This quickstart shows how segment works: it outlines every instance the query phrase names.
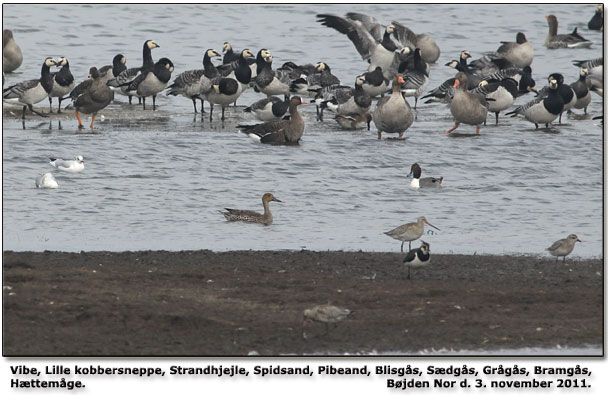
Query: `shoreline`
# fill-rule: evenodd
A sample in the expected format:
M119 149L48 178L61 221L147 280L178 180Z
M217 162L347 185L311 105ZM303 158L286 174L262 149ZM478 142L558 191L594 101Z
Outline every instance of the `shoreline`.
M483 355L503 349L550 348L561 347L567 356L569 349L590 347L602 349L603 341L603 259L569 259L556 265L553 259L534 256L470 255L433 255L430 266L412 269L412 277L409 281L401 264L404 254L380 252L306 251L235 251L217 252L201 251L65 252L3 252L3 345L5 356L189 356L306 355L385 354L400 350L406 355L419 355L422 350L478 351ZM324 335L324 324L307 323L307 341L301 336L302 310L327 302L353 310L353 314Z

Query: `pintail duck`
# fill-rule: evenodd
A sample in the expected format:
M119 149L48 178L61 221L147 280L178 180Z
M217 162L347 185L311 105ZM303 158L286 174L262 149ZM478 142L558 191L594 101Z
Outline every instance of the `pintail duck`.
M421 237L424 232L424 225L425 223L434 228L438 230L439 229L427 221L425 217L423 216L418 218L417 222L409 223L402 225L387 232L385 234L397 240L402 241L401 252L403 252L403 246L406 240L409 242L409 250L411 250L411 241L415 240Z
M423 241L420 247L415 249L408 252L403 261L404 266L408 269L407 279L410 280L410 271L411 267L419 267L428 265L430 262L430 244Z
M50 70L51 65L56 67L57 63L53 58L47 57L43 63L41 70L41 77L38 79L27 80L7 88L3 89L3 101L12 104L19 104L23 105L22 119L25 119L25 112L27 107L33 113L46 118L48 116L33 109L33 105L47 98L52 89L53 82Z
M60 57L57 62L57 67L62 66L61 70L57 72L51 73L53 83L52 86L51 92L49 92L49 112L52 113L52 98L57 96L59 104L57 112L61 114L61 103L64 99L64 96L68 95L73 90L75 85L74 78L70 70L69 63L65 57Z
M302 336L305 340L307 336L305 332L305 328L307 321L314 321L324 323L326 328L323 336L328 334L330 329L329 324L333 324L334 328L336 327L337 323L343 320L351 314L351 310L327 304L329 305L322 305L314 306L313 308L304 310L303 314L302 331Z
M411 167L411 171L408 175L408 177L413 175L413 178L409 186L414 189L436 187L442 187L443 177L438 178L430 177L421 178L421 168L418 163L414 163Z
M281 202L270 193L266 193L262 196L262 200L264 209L264 213L262 214L254 211L225 208L226 211L220 211L228 221L240 221L247 222L260 223L266 225L270 225L273 221L273 217L270 211L269 206L269 202L272 201Z
M21 66L23 59L22 53L20 48L15 41L13 35L12 31L8 29L3 29L3 73L10 73L12 72Z
M203 61L203 69L188 70L178 75L167 89L167 95L177 96L181 95L192 100L195 114L197 112L196 99L201 100L201 112L203 112L203 97L212 89L213 79L219 75L217 69L212 62L212 58L221 56L218 52L212 49L207 49L204 54Z
M576 94L576 101L573 108L580 109L584 109L584 113L587 114L587 108L591 101L591 95L587 86L586 82L586 78L589 72L587 68L581 68L579 74L579 79L575 82L569 85Z
M453 87L455 87L454 96L450 104L450 109L455 121L455 126L447 131L447 135L457 128L462 123L476 126L476 133L479 134L480 130L480 125L486 121L488 107L488 103L482 95L469 92L466 88L469 80L464 72L457 73Z
M558 85L557 80L550 78L548 95L541 96L540 95L535 99L522 106L517 107L515 110L505 114L514 117L519 114L524 115L527 120L535 124L535 127L538 128L538 123L543 124L544 123L547 128L549 123L554 121L560 115L563 110L564 104L562 97L557 90Z
M74 173L80 172L84 170L84 158L80 155L73 160L66 160L54 158L50 158L50 164L54 167L61 171L67 172Z
M282 144L287 145L294 144L298 144L304 132L305 124L303 119L297 110L297 106L308 103L302 101L299 96L295 96L290 99L289 106L290 120L280 120L267 122L255 125L238 125L237 127L240 129L256 142L272 144Z
M373 121L378 131L378 139L381 139L382 132L391 133L398 133L398 139L403 139L404 132L412 125L414 118L410 106L401 93L401 87L405 82L402 76L398 75L393 79L392 93L390 96L386 96L380 99L373 114Z
M144 42L142 51L143 62L141 67L127 69L122 72L112 80L107 81L107 85L112 89L120 94L125 95L129 97L129 104L132 104L132 95L128 95L126 92L128 88L129 83L133 81L136 77L153 69L155 64L152 58L151 51L152 49L161 47L154 41L152 40L148 40Z
M548 15L546 17L549 27L549 32L545 42L545 46L550 49L565 48L577 48L588 47L592 45L592 42L579 35L576 26L571 34L557 34L558 28L558 23L556 15Z
M58 184L52 173L48 172L36 179L36 186L37 188L46 189L54 189L58 188Z
M97 112L106 107L113 100L113 93L109 87L101 80L100 74L96 67L91 67L89 74L89 78L93 78L93 82L79 95L74 99L73 104L76 117L79 123L79 128L83 128L82 122L79 116L79 112L87 114L92 114L92 121L89 127L92 129Z
M596 8L595 12L592 18L589 20L588 25L588 29L591 30L602 30L603 32L603 4L599 4Z
M336 114L335 119L338 124L344 129L353 130L359 129L365 127L367 124L367 130L370 130L370 124L372 120L372 116L369 112L364 114L354 114L346 115Z
M552 255L556 257L556 264L560 256L563 257L563 262L565 262L565 257L570 254L573 250L576 242L582 242L575 234L570 234L567 238L561 239L553 243L547 250Z

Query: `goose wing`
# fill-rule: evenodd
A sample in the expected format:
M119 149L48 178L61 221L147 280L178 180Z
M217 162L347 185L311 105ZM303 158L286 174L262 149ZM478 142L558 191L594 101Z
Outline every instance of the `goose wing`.
M405 47L409 47L412 51L416 48L417 36L414 32L405 26L398 22L394 21L393 20L392 24L395 28L393 32L394 37Z
M332 28L345 35L351 40L364 60L370 59L378 43L371 34L365 27L362 22L327 14L317 14L317 21L323 25Z

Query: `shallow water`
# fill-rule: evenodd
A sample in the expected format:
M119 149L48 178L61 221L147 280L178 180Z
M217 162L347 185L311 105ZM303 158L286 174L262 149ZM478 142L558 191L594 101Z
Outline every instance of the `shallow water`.
M594 94L587 117L565 118L563 124L540 130L521 118L503 118L496 128L491 117L479 136L474 136L474 127L464 125L449 137L442 133L453 125L448 107L441 104L420 104L416 120L402 141L376 140L376 131L342 132L328 115L324 123L315 122L313 106L302 106L307 125L300 147L259 146L235 130L236 123L254 121L241 112L243 107L230 108L226 122L193 120L192 103L185 98L158 96L156 113L134 106L112 105L99 116L94 133L77 131L75 119L48 120L28 115L24 128L20 120L3 118L3 249L39 250L238 249L328 249L396 251L400 243L382 233L422 215L442 230L423 235L436 253L541 254L553 241L575 232L584 242L577 245L572 257L602 256L603 129L590 117L602 113L602 100ZM345 84L367 67L346 37L315 22L315 13L343 14L356 9L386 22L396 18L416 32L432 35L442 49L441 59L431 69L429 90L453 75L453 69L442 66L468 48L475 58L498 47L500 41L512 41L520 29L535 46L533 74L540 88L550 72L563 72L568 83L578 79L578 71L570 61L602 56L602 34L585 28L594 11L593 5L536 5L306 5L249 5L245 14L239 5L4 5L3 26L12 29L26 59L17 73L7 76L7 84L39 76L40 65L46 56L66 56L78 81L86 77L90 66L109 64L116 53L124 53L129 67L141 64L141 46L147 38L160 43L152 58L170 57L178 72L200 67L204 48L220 49L223 41L230 41L236 49L269 47L278 66L289 59L299 63L326 61ZM270 227L226 222L217 210L230 207L261 210L260 196L269 190L285 203L271 203L275 221ZM548 29L544 15L549 12L557 14L562 34L578 26L580 34L595 42L591 49L547 50L542 46ZM48 156L70 158L80 154L86 158L86 171L78 174L56 173L59 190L36 190L33 180L50 169ZM440 190L410 190L407 174L413 162L421 163L424 176L444 176L446 186ZM261 97L250 89L237 101L241 105L249 104ZM527 94L517 104L533 99ZM38 104L46 111L48 103Z

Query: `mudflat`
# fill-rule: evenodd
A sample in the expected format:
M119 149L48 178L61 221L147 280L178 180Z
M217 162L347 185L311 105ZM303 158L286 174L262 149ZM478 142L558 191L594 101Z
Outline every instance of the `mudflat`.
M425 349L482 350L561 346L565 349L587 345L600 346L603 340L603 261L599 259L566 259L565 263L534 256L433 255L430 266L412 269L410 281L402 264L403 254L366 252L260 251L215 252L204 250L175 252L161 251L111 252L3 252L3 354L8 356L225 356L304 354L387 353L413 354ZM327 303L350 309L353 313L326 333L325 324L312 322L306 325L306 340L302 335L303 309Z

